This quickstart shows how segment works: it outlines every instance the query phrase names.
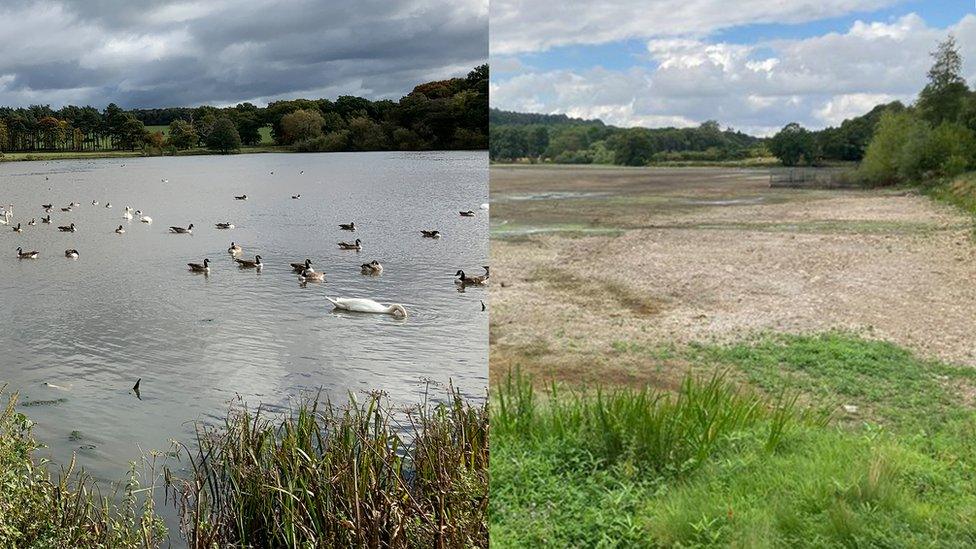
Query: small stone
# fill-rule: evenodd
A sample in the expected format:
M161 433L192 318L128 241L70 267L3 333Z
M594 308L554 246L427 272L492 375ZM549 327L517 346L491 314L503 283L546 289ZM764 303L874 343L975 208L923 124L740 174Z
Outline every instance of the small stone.
M849 414L856 414L858 411L858 406L854 405L846 404L842 406L845 412Z

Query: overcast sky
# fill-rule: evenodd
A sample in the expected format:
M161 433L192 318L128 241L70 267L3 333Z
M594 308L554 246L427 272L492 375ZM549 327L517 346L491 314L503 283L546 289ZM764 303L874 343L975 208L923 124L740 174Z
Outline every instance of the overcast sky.
M70 0L39 2L1 0L0 11L0 106L91 104L100 108L113 101L127 108L209 104L222 105L248 101L263 104L272 99L303 97L332 97L346 93L376 98L398 98L421 82L466 74L471 68L488 60L488 0L313 1L309 0L214 0L168 1Z
M976 84L976 19L973 0L735 0L619 0L612 2L567 1L554 10L552 2L539 0L491 0L492 106L504 109L597 118L621 126L691 126L710 118L754 134L769 135L793 120L817 129L865 112L878 103L898 99L910 103L923 85L931 60L928 54L951 30L957 37L965 60L964 71L971 85Z

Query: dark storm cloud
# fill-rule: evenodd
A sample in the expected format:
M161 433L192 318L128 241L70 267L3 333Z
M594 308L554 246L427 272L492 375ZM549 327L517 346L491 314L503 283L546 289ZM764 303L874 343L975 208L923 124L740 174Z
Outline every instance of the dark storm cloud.
M459 75L487 59L488 22L486 1L410 0L395 2L252 1L232 0L178 2L149 1L131 2L65 0L58 2L4 2L0 7L0 64L0 105L90 103L100 107L112 101L128 108L199 104L231 104L246 100L263 101L297 96L326 97L347 93L377 98L397 98L421 81Z

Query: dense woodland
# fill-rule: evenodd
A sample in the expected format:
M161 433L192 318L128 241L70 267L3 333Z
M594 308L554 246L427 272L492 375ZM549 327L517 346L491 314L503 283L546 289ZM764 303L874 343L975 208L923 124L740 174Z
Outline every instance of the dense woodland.
M275 144L300 151L329 151L486 149L488 144L488 64L473 69L466 77L425 83L417 86L399 101L375 100L343 95L335 99L301 99L273 102L262 108L247 102L223 109L210 106L126 110L113 103L101 110L90 106L80 107L71 105L55 110L45 105L35 105L25 108L0 107L0 152L139 150L152 154L203 147L225 152L261 143L261 128L269 127ZM146 126L168 126L168 132L150 131Z
M569 118L564 115L523 114L492 109L490 113L491 133L489 152L491 159L497 161L525 160L580 164L615 164L635 166L670 160L718 160L739 159L760 154L761 139L730 129L722 130L718 122L708 121L695 128L622 128L606 125L601 121Z

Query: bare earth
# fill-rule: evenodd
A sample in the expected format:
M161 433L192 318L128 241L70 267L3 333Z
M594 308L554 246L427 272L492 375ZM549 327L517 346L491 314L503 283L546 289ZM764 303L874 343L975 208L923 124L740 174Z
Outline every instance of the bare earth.
M910 193L887 191L830 191L770 189L764 171L692 168L654 169L533 167L493 167L491 174L492 210L492 273L491 304L492 375L496 377L514 365L566 381L669 385L679 367L670 358L667 348L692 342L729 341L765 331L800 333L842 329L895 342L927 356L976 366L976 251L972 219L963 212Z

